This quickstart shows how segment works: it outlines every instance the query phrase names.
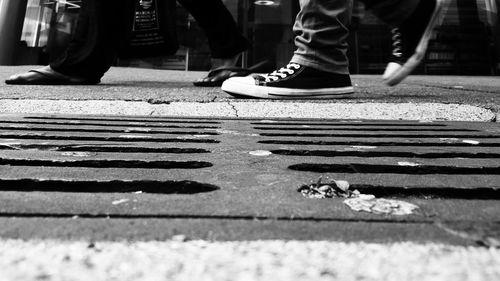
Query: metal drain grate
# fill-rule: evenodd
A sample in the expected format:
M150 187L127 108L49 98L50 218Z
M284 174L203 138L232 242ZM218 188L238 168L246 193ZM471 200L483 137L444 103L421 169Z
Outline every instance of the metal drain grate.
M285 156L288 169L297 171L310 172L348 180L356 188L377 195L393 195L398 194L474 198L498 198L498 183L500 171L500 128L495 124L488 124L457 122L362 121L326 121L322 122L300 121L270 121L251 122L254 127L265 139L258 141L276 155Z
M165 170L188 170L201 169L214 166L206 156L201 161L198 156L211 153L212 145L219 143L217 130L221 122L201 119L135 118L79 117L51 116L27 116L20 118L4 118L0 123L0 165L2 173L0 181L0 190L23 190L99 192L127 192L137 190L152 193L193 193L217 190L216 186L183 179L173 180L167 176L158 177ZM131 171L136 171L141 175L147 175L149 171L157 174L151 177L143 176L135 177L126 175Z
M483 196L498 196L498 183L500 179L500 129L496 124L439 122L377 121L246 120L186 118L111 117L86 116L6 116L0 123L0 189L9 190L19 187L18 181L34 190L38 185L42 190L61 189L90 191L83 186L93 182L104 190L119 190L120 184L127 192L134 186L165 186L162 192L169 193L168 189L177 190L175 183L192 182L222 187L255 187L272 183L278 186L297 186L321 175L347 180L357 188L373 193L392 192L436 194L452 189L463 196L473 196L480 189ZM249 152L262 150L271 151L271 156L256 156Z
M424 237L446 241L449 237L435 222L453 229L470 225L492 236L498 228L500 189L500 126L494 123L381 121L248 120L234 119L72 116L8 116L0 119L0 223L5 230L0 230L0 236L15 237L12 233L27 233L11 227L12 223L22 223L22 230L31 228L31 218L61 219L64 226L71 224L77 229L63 228L79 238L78 225L83 229L94 229L93 235L103 230L93 225L97 219L118 218L120 236L135 235L139 229L121 219L130 219L147 227L146 219L155 219L155 226L148 224L148 235L160 240L180 229L196 233L196 237L212 239L212 228L223 237L261 237L266 232L272 238L284 237L305 239L358 236L379 241L397 232L418 240ZM339 200L308 200L295 190L300 186L317 180L319 176L348 181L354 189L377 196L402 198L420 207L421 211L409 217L384 217L353 212ZM75 216L90 219L85 221L71 220ZM60 235L48 225L46 231ZM156 223L164 226L156 230ZM16 221L12 217L25 219ZM50 221L55 225L62 222Z

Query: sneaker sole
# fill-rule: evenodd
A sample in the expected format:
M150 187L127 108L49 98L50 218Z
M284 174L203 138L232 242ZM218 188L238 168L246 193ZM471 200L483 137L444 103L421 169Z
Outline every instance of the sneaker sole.
M228 80L222 85L221 89L230 95L239 98L250 98L273 99L332 99L348 97L354 94L354 89L352 86L331 88L326 88L306 90L307 89L282 88L251 85L235 82Z
M430 38L435 27L439 26L442 22L446 11L449 5L449 0L437 0L435 9L427 27L423 34L421 39L415 50L414 54L408 59L406 63L389 76L384 78L385 83L390 86L394 86L398 84L408 76L421 62L425 56Z

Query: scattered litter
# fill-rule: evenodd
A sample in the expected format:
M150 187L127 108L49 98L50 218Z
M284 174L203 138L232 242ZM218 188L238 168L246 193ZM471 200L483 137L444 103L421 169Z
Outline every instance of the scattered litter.
M477 145L481 142L474 140L461 140L457 138L440 138L441 143L442 142L451 143L457 143L461 142L470 144L475 145Z
M112 205L117 205L125 203L130 201L130 199L118 199L120 200L116 200L112 202Z
M121 135L118 137L123 138L135 139L144 138L152 138L151 136L141 135Z
M407 202L396 200L385 199L381 198L377 199L372 195L367 196L365 195L361 195L356 198L345 199L344 203L349 206L352 210L356 211L360 211L367 212L375 214L398 215L408 215L412 214L415 209L418 209L418 206Z
M480 144L480 143L479 141L471 140L463 140L463 143L466 143L476 145Z
M378 198L370 194L362 194L357 190L352 190L349 182L342 180L328 180L328 182L324 182L321 176L317 182L307 185L302 185L298 190L304 197L313 199L334 198L345 198L344 203L355 211L360 211L369 212L374 214L397 215L408 215L412 214L414 210L418 209L418 206L404 201L388 199Z
M185 242L189 240L187 237L188 236L182 235L175 235L173 236L172 236L171 240L177 242Z
M352 148L359 149L375 149L378 147L374 146L351 146Z
M255 150L257 151L253 151L249 152L250 155L257 156L267 156L272 155L272 152L264 150Z
M148 128L128 128L124 131L127 132L149 132L152 130Z
M407 162L401 161L403 162L398 162L399 167L400 166L404 166L415 167L420 166L420 164L412 162Z
M90 157L92 154L88 152L63 152L60 154L64 156L79 157Z
M457 138L440 138L441 143L442 142L451 143L457 143L461 141Z
M302 185L298 190L304 197L321 199L324 198L349 198L360 193L358 192L349 190L350 186L347 181L339 180L333 180L328 182L324 182L321 176L317 182L307 185Z

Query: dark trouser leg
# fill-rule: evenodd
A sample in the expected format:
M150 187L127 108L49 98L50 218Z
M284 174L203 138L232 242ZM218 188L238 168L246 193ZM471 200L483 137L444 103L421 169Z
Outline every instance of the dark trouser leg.
M223 3L219 0L178 0L178 2L186 8L196 20L201 28L204 30L208 39L211 52L212 58L229 58L249 48L249 41L243 37L237 27L237 25L232 16Z
M303 65L323 71L340 74L348 74L348 60L346 54L348 45L346 40L349 32L348 28L352 10L352 0L300 0L301 10L297 16L294 26L296 51L291 61Z
M82 77L90 79L97 79L102 77L112 64L117 54L120 45L131 31L133 19L133 1L129 0L83 0L75 33L65 53L59 58L50 64L51 68L58 72L66 75Z

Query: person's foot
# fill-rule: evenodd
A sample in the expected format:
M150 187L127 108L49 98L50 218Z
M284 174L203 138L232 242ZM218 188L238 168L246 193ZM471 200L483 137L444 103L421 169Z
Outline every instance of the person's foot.
M447 0L421 0L415 11L406 22L392 30L393 51L388 64L383 75L384 82L390 86L395 86L407 77L420 63L424 58L433 29L439 25L447 5Z
M7 79L5 81L6 84L17 85L92 85L100 83L100 79L88 79L80 77L69 76L55 71L49 66L47 66L37 69L31 70L25 73L17 74L11 76Z
M233 96L245 98L287 99L338 98L345 97L354 93L349 74L336 74L318 70L295 63L290 63L285 67L268 74L256 74L244 77L236 77L230 78L223 83L222 90Z
M232 76L234 71L237 70L236 65L241 55L241 53L229 58L211 58L211 68L207 76L199 79L192 83L196 86L207 87L220 87L225 80Z

